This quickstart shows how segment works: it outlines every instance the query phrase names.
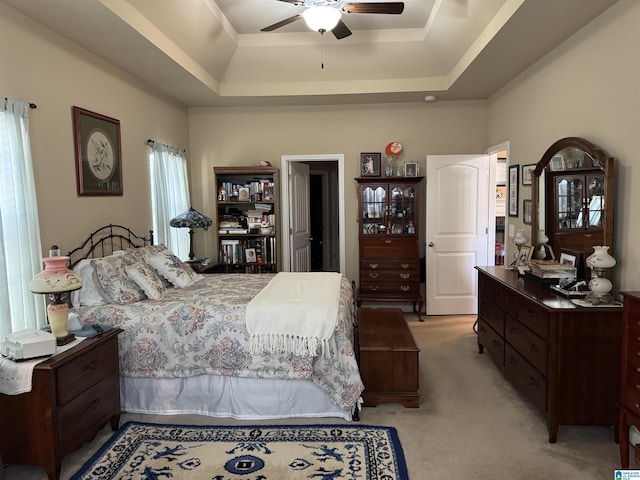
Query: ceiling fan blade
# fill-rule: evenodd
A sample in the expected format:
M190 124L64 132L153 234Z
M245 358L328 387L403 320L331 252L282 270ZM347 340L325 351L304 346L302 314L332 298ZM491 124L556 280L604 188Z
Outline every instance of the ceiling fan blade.
M301 0L277 0L279 1L286 2L284 3L289 3L297 5L302 5L304 2Z
M259 31L265 32L269 32L277 29L287 25L296 21L302 18L302 16L298 14L273 24L269 26L263 28Z
M347 3L342 6L342 10L346 13L366 13L389 14L401 14L404 9L404 2L392 2L372 3L368 3Z
M337 40L342 39L347 37L351 35L352 33L351 31L342 20L339 20L337 24L332 30L332 32L336 38Z

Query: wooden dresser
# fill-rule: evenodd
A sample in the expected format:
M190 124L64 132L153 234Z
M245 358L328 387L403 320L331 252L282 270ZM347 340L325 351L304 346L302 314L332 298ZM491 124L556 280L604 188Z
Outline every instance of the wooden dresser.
M623 317L621 373L620 418L619 441L621 464L621 468L629 468L629 428L632 424L640 429L640 292L621 292L624 298Z
M481 354L486 350L505 377L535 405L546 417L550 443L556 442L560 425L610 425L618 428L618 415L616 405L620 389L620 350L622 330L622 307L578 307L569 300L547 289L539 288L528 283L514 271L499 267L478 267L478 346Z
M359 192L359 275L360 283L356 301L359 306L365 301L399 302L412 303L421 321L421 314L424 303L420 288L420 258L418 242L419 222L419 188L423 177L402 177L364 178L356 178Z
M46 469L49 480L57 480L60 476L62 460L65 455L78 449L85 443L91 441L109 420L113 431L117 430L120 417L120 396L118 350L117 336L123 330L113 329L94 337L84 340L77 345L38 364L34 367L31 392L18 395L0 395L0 448L4 461L9 464L39 465Z

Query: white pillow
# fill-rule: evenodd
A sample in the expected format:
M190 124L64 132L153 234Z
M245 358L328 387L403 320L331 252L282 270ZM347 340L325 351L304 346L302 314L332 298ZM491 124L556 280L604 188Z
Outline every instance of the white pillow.
M125 270L127 274L143 291L148 298L157 300L161 298L167 290L161 278L156 275L152 269L143 262L136 262L134 265L126 266Z
M71 301L74 308L81 306L99 306L111 303L111 301L106 295L97 279L94 267L91 262L92 259L82 259L73 269L80 277L83 283L82 288L71 293Z
M171 282L177 288L182 288L193 284L203 278L195 273L191 267L181 262L178 257L170 253L157 253L159 254L147 255L144 257L144 261L158 272L162 276Z
M145 298L144 292L138 287L134 281L129 278L124 267L134 264L135 260L129 255L114 255L106 257L92 260L92 263L95 268L98 281L107 295L111 300L112 303L121 304L127 304L136 302Z

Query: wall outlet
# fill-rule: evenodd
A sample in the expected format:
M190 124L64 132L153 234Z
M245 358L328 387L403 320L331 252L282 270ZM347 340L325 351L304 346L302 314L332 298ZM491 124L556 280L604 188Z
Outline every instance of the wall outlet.
M509 226L509 237L513 237L515 234L515 225L511 224Z

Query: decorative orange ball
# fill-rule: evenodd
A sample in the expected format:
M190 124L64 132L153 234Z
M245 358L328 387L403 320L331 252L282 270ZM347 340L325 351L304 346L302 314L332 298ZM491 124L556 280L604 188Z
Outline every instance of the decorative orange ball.
M385 151L386 154L391 156L395 156L399 155L402 151L403 148L401 143L397 142L391 142L386 146Z

